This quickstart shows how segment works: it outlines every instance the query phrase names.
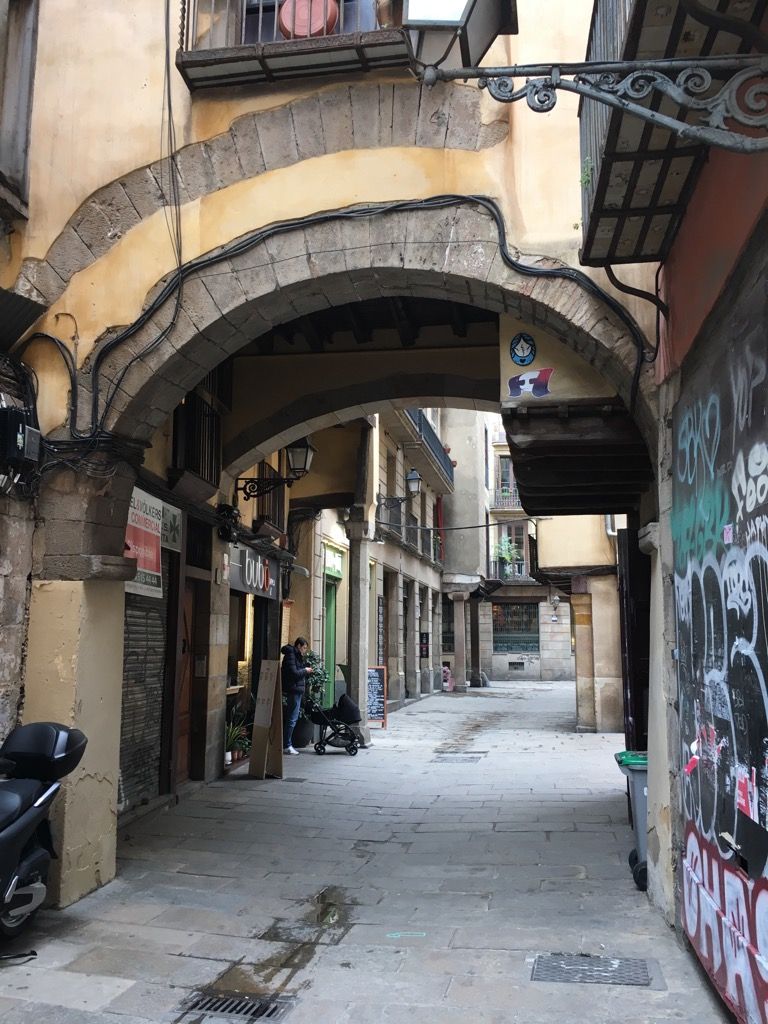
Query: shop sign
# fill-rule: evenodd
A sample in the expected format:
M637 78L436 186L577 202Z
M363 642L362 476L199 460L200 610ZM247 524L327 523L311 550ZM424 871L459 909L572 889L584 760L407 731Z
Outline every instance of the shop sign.
M326 545L325 550L325 562L324 567L325 575L339 579L343 579L343 551Z
M162 547L177 552L181 552L182 526L182 511L163 502L163 504L161 543Z
M229 563L229 573L230 589L272 599L277 599L277 586L279 567L277 561L260 555L247 546L232 547Z
M126 592L162 599L161 541L163 514L163 501L137 488L133 489L129 510L125 542L125 557L137 559L137 569L135 578L125 584Z

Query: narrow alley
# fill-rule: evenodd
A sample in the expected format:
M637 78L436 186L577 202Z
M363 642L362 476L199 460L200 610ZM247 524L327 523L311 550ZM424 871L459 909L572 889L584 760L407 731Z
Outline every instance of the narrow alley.
M202 1024L250 1018L209 1014L210 1002L192 1010L197 994L279 997L271 1019L364 1024L466 1024L503 1024L692 1022L714 1024L727 1020L692 958L633 884L626 857L633 844L627 821L624 782L612 758L624 737L575 733L573 683L498 684L487 689L431 696L392 716L386 733L374 730L374 746L352 759L342 752L288 759L284 781L249 780L243 767L216 783L201 786L173 809L137 821L122 833L118 879L65 911L46 911L15 949L37 949L38 959L1 969L0 1018L6 1024L146 1024L156 1022ZM633 984L581 984L531 980L535 956L554 952L645 961L633 964ZM612 978L620 965L602 963Z

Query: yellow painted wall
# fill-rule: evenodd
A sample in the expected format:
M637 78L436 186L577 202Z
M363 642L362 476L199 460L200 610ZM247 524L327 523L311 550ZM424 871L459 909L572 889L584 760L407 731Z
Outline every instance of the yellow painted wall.
M593 515L556 517L551 519L543 518L538 520L537 527L538 559L541 568L567 567L616 564L615 542L607 536L604 517Z

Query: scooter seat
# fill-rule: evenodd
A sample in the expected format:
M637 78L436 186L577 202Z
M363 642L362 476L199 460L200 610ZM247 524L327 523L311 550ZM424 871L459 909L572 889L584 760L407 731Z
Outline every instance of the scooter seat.
M32 806L43 788L38 780L15 779L0 782L0 829L4 829Z

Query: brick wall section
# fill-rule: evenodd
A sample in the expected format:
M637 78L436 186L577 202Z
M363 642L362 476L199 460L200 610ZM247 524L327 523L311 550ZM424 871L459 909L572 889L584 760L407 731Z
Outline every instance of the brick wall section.
M19 502L7 497L0 497L0 739L4 738L17 721L23 700L22 680L26 647L28 596L34 525L32 507L29 502Z
M455 84L441 84L430 90L416 83L369 82L333 87L273 109L242 115L221 135L183 148L177 155L182 202L189 202L247 178L294 164L300 160L350 150L403 146L477 151L500 144L508 135L508 122L481 123L481 94L477 88ZM48 306L62 294L72 276L99 258L131 228L169 203L169 169L167 159L137 169L95 192L74 214L43 260L25 259L14 290Z

